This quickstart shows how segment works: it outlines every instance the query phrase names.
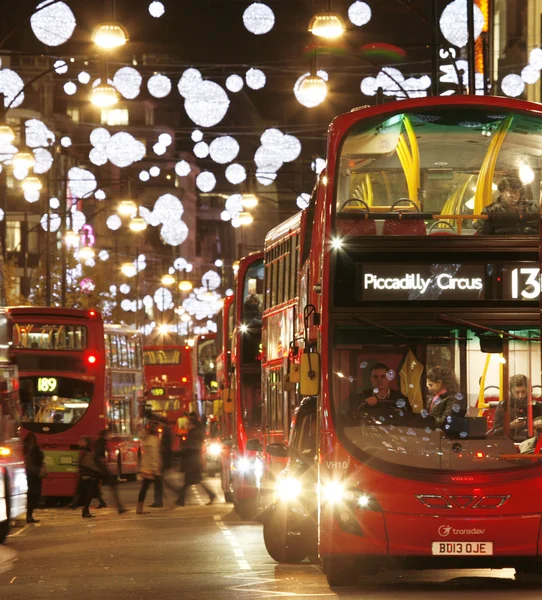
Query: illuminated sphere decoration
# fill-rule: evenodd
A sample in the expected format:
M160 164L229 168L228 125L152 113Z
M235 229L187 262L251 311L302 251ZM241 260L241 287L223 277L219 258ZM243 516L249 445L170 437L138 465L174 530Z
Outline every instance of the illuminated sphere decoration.
M183 177L187 176L191 172L191 168L189 163L184 160L180 160L182 161L177 162L175 166L175 172L179 177Z
M201 171L196 178L196 185L200 191L206 193L211 192L215 188L216 184L216 178L214 174L209 171Z
M68 184L72 195L77 198L82 198L87 196L96 190L97 186L95 175L91 172L85 169L77 167L71 167L68 172Z
M92 145L96 147L105 149L106 146L111 139L111 135L107 129L101 127L93 130L90 134L89 139Z
M171 145L173 141L173 140L172 136L168 133L163 133L159 135L158 140L159 143L167 147Z
M372 14L371 9L367 3L358 0L351 5L348 10L348 15L349 19L354 25L358 26L362 26L366 24L370 21Z
M53 164L53 157L50 152L46 149L42 148L38 148L34 150L35 163L33 169L35 174L43 174L50 170Z
M55 136L53 132L49 130L45 124L38 119L30 119L25 122L25 135L26 145L31 148L43 147L51 145L55 140Z
M114 214L108 217L106 221L106 224L108 228L114 231L118 230L122 225L122 221L120 217L118 215Z
M184 209L181 201L175 196L169 193L161 196L157 199L153 208L153 215L158 221L158 222L163 224L172 222L181 219L184 212Z
M129 99L135 99L139 94L142 81L142 76L135 68L127 66L117 70L113 78L113 85L124 98Z
M94 193L94 197L99 201L102 201L106 199L106 194L103 189L99 189Z
M263 88L266 83L266 77L264 73L259 69L255 68L251 68L246 72L245 79L247 86L254 90L258 90Z
M143 170L139 173L139 179L144 182L149 181L150 177L149 171Z
M503 92L506 96L512 97L516 97L520 96L523 92L525 88L525 83L520 75L514 74L508 74L502 79L501 84L501 88Z
M79 232L83 227L86 223L86 218L85 214L81 211L75 210L72 209L71 218L71 222L72 228L75 232Z
M169 309L173 303L173 297L171 292L166 288L162 287L157 289L154 295L154 301L158 309L162 312Z
M106 151L99 148L92 148L89 153L89 159L94 165L101 166L106 164L108 159Z
M376 95L378 87L377 86L377 82L376 78L372 77L366 77L361 80L360 89L363 95L372 96Z
M197 143L203 140L203 134L200 130L196 129L192 131L191 136L192 141Z
M267 170L257 169L255 175L257 180L260 184L264 186L268 186L272 184L276 180L277 174L276 172Z
M535 48L530 51L529 56L529 64L536 69L541 70L542 68L542 48Z
M90 81L91 77L89 73L85 71L83 71L78 74L78 81L82 84L88 84Z
M151 177L157 177L160 175L161 171L161 170L157 165L153 166L149 169L149 173Z
M5 68L7 69L0 69L0 93L4 94L4 106L7 107L15 108L22 104L24 100L24 94L22 91L24 87L24 83L20 76L15 71Z
M49 203L50 208L54 210L58 209L60 206L60 202L58 198L54 197L52 198L50 198Z
M202 83L203 79L202 75L198 70L193 68L190 68L184 71L178 83L178 90L181 96L186 99L189 95L193 94L198 86Z
M455 0L447 5L442 13L439 23L442 34L449 43L460 48L466 45L468 41L467 12L467 0ZM476 40L480 36L485 22L483 14L478 6L474 3L474 35Z
M219 274L214 271L210 270L205 272L202 278L202 284L209 290L216 290L220 286L221 282L221 278Z
M31 27L34 34L39 41L48 46L58 46L68 41L72 35L76 26L76 20L74 15L68 5L63 2L53 2L53 0L47 0L37 5L35 13L31 16L30 21Z
M146 149L144 144L136 139L130 134L126 132L118 132L113 135L107 145L107 155L110 161L119 168L126 167L144 158L146 153Z
M207 143L202 141L198 141L195 145L193 149L194 155L198 158L203 159L207 157L209 153L209 147Z
M247 30L255 35L262 35L268 33L273 28L275 21L275 15L270 7L260 2L255 2L246 9L243 14L243 22Z
M295 136L287 134L283 136L281 147L282 154L282 158L284 162L291 162L297 159L301 153L302 147L300 142Z
M74 95L77 91L77 86L74 82L70 81L69 81L65 83L63 87L64 91L67 95Z
M243 211L242 196L241 194L233 194L226 199L225 205L225 209L232 217L236 217L240 213Z
M212 160L219 164L227 164L236 158L240 151L239 143L232 136L221 136L212 141L209 148L210 155Z
M165 8L163 3L159 1L155 0L149 4L149 8L148 9L151 16L155 18L159 18L164 15L165 11Z
M110 256L108 252L105 250L101 250L98 254L99 259L105 262L106 261L108 260Z
M299 78L294 85L294 94L299 103L309 108L314 107L321 103L320 98L324 90L320 88L320 94L313 96L308 94L306 89L302 94L301 90L301 86L306 79L310 77L310 73L306 73ZM318 70L316 75L325 82L328 82L328 75L326 71ZM315 87L318 86L322 87L321 84L316 84ZM326 88L326 95L327 93L327 86Z
M246 169L240 164L235 163L230 165L226 168L225 175L227 180L234 185L237 185L241 183L246 180Z
M230 102L226 93L221 86L212 81L207 80L201 82L194 88L190 90L185 100L185 109L190 119L197 125L203 127L211 127L218 124L224 117L229 107Z
M226 87L230 92L235 93L241 91L244 85L244 82L242 77L236 74L231 74L226 80Z
M521 74L521 78L525 83L530 84L534 84L539 80L540 76L540 70L534 67L530 63L522 69Z
M302 210L308 207L310 199L310 194L306 193L302 193L297 197L296 202L297 206Z
M153 97L158 98L163 98L167 96L170 92L172 87L171 80L167 76L160 74L155 74L148 79L147 83L147 87L149 92Z
M153 145L153 150L156 155L160 156L164 155L167 151L167 147L159 142L158 142Z
M61 225L61 218L59 214L54 213L49 214L49 220L47 214L45 214L41 217L40 222L42 229L45 231L55 232L58 231Z
M39 201L40 197L40 191L38 190L24 190L23 194L25 199L28 203L34 203Z
M167 244L173 246L179 246L187 239L189 230L186 224L182 221L164 223L160 231L161 239Z
M318 175L320 174L322 170L326 167L326 161L324 158L318 157L314 159L314 160L311 164L311 170L313 171Z
M63 60L58 60L53 64L54 69L57 74L63 74L67 73L68 69L68 64Z
M221 220L225 221L226 222L231 220L232 216L227 210L225 210L221 212L220 216Z

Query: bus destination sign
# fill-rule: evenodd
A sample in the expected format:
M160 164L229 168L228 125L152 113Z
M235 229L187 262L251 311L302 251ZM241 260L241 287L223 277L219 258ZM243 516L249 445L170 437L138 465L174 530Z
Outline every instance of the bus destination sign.
M500 264L385 264L373 263L360 265L358 271L358 300L367 301L467 301L484 300L493 301L536 300L540 297L541 286L540 267L534 263Z
M151 396L157 397L161 397L165 395L165 388L161 387L155 387L150 389Z

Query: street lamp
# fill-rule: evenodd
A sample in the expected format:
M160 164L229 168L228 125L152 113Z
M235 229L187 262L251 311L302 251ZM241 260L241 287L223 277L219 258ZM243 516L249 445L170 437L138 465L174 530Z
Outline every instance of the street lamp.
M33 154L27 151L22 151L15 154L12 160L12 164L15 169L32 169L35 165L35 159Z
M258 205L259 201L258 197L254 194L254 193L250 192L248 193L242 194L241 203L244 208L248 209L252 209L256 207Z
M162 276L161 281L162 284L167 286L171 285L175 283L175 277L169 273Z
M25 178L22 182L22 188L26 193L40 191L42 188L42 184L39 178L34 176L30 176Z
M137 269L136 265L132 262L126 262L121 265L121 271L125 276L130 278L136 275L137 273Z
M114 86L107 83L101 83L93 88L91 95L91 103L100 108L107 108L115 105L118 101L118 93Z
M325 10L318 13L312 18L309 24L308 29L309 32L318 37L322 37L328 39L335 39L342 36L345 32L345 26L341 17L336 13L329 10Z
M253 220L253 218L251 214L245 211L244 211L240 213L239 214L237 218L238 223L242 226L246 226L252 224Z
M125 216L134 216L137 212L137 206L133 200L122 200L117 207L117 211L120 215Z
M147 227L147 224L144 218L140 216L136 216L131 219L129 226L130 230L134 231L135 232L140 232L144 231Z
M78 256L79 260L88 260L94 258L95 254L95 252L92 247L85 246L80 248L78 252Z
M298 93L303 104L308 107L313 107L322 103L326 97L327 93L327 82L315 73L311 73L303 79L299 86Z
M193 285L190 281L186 280L184 280L179 283L178 287L180 291L185 292L189 292L193 289Z
M79 234L72 230L68 230L70 231L67 231L64 237L65 243L67 247L71 247L74 248L78 246L80 239L80 238Z
M93 42L99 47L104 50L111 50L125 45L128 40L128 35L126 29L117 22L107 22L98 25L93 34L92 37Z
M0 124L0 145L6 145L11 143L15 139L15 135L12 128L5 124ZM4 107L0 107L0 109L2 108Z

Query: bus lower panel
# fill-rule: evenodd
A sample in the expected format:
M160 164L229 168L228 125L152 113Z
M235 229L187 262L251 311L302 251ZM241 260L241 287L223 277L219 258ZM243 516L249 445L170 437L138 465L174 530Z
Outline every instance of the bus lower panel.
M496 556L478 557L468 556L446 557L420 556L396 556L392 557L373 555L363 555L365 556L340 554L324 555L320 556L324 564L331 559L336 563L349 563L358 568L361 574L371 574L381 569L398 570L460 569L490 569L515 568L524 571L530 571L542 574L542 559L530 557L508 556Z
M49 497L73 497L76 491L78 478L77 474L73 474L49 473L47 477L42 480L42 496Z

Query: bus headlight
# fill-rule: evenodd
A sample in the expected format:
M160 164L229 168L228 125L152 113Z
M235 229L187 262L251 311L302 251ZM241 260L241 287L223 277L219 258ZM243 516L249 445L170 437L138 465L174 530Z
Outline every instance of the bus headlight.
M288 477L283 478L279 478L277 482L276 491L276 495L277 499L285 501L292 500L298 497L301 492L301 484L299 480L294 478Z
M208 446L207 451L208 455L215 457L219 456L221 453L221 449L222 451L221 445L217 443L212 443Z
M331 481L324 485L322 491L323 500L332 504L337 504L345 499L345 490L344 486L341 482L335 481Z
M252 464L251 460L245 457L241 457L237 462L237 469L242 473L247 473L251 470Z

